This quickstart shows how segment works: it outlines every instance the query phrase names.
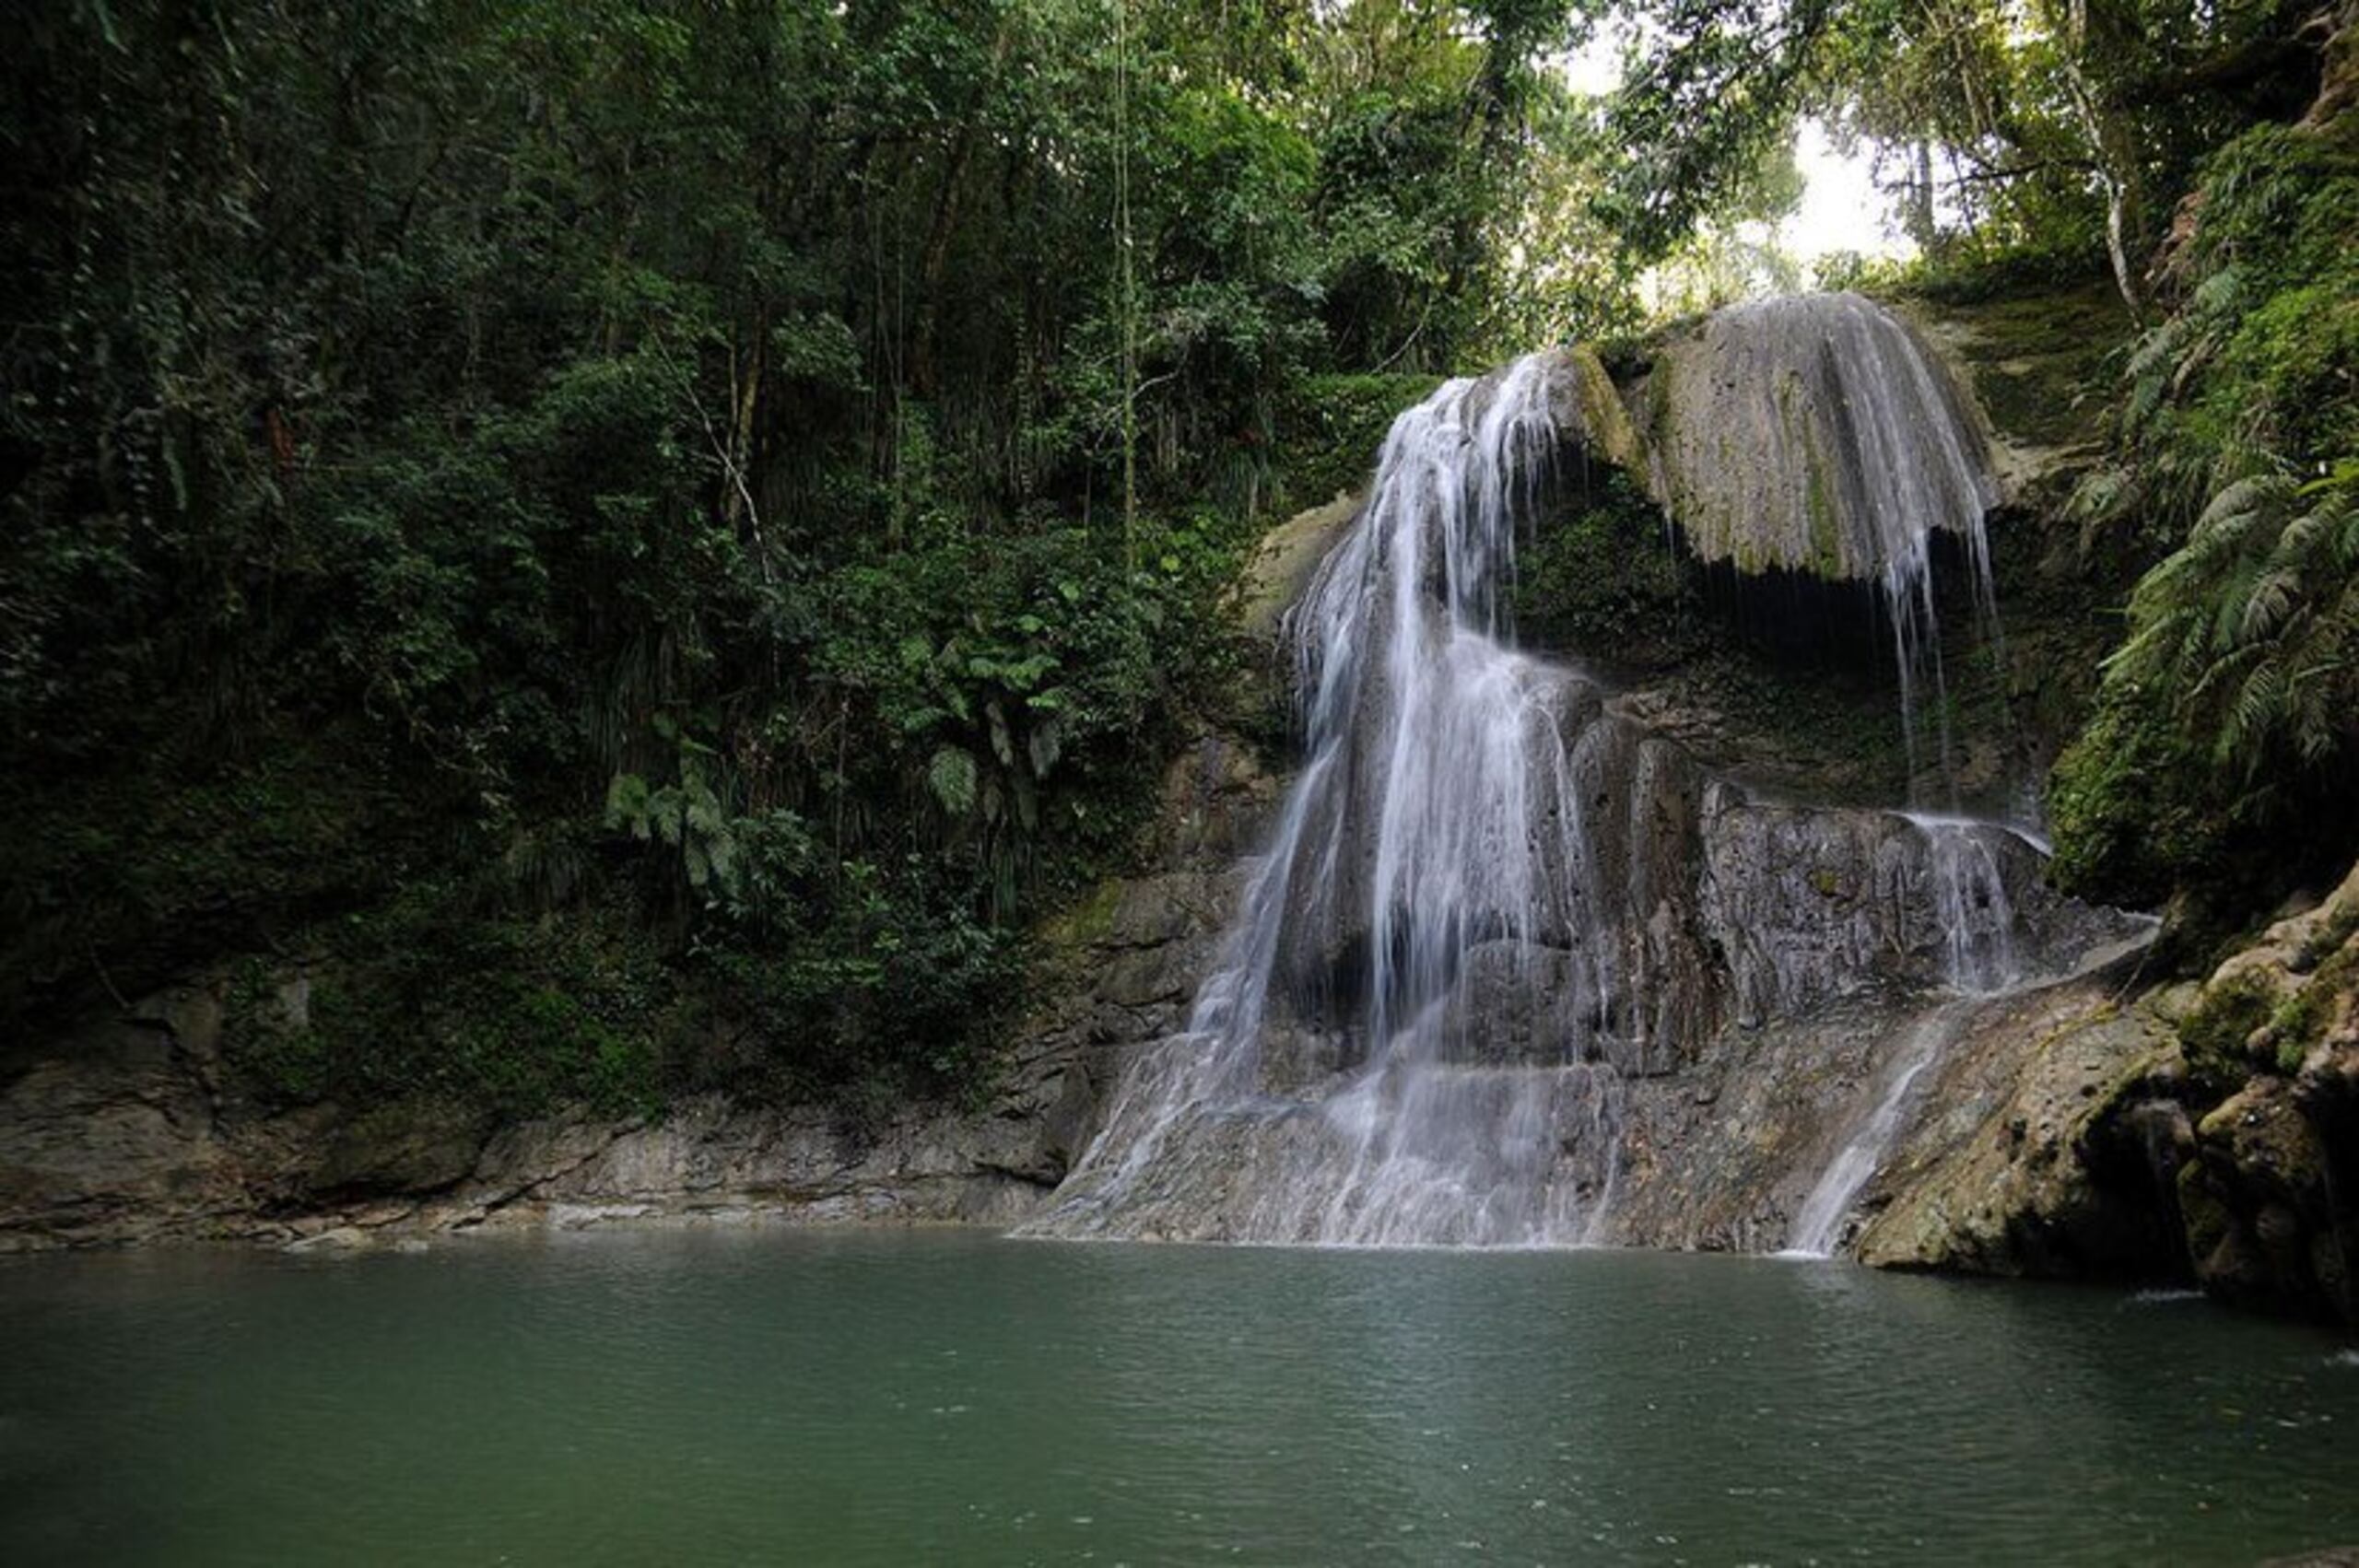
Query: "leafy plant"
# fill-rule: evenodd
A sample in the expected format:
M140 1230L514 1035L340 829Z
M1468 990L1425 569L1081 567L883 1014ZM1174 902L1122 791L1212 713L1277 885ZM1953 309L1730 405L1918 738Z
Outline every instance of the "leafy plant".
M2097 720L2060 763L2056 793L2060 871L2070 886L2107 895L2153 897L2201 882L2223 905L2260 904L2321 865L2344 865L2358 844L2344 802L2359 777L2359 457L2358 257L2347 241L2359 215L2359 163L2347 131L2299 132L2268 126L2227 144L2212 161L2169 266L2183 295L2177 311L2145 333L2128 360L2114 462L2083 484L2076 498L2092 531L2130 530L2168 544L2130 598L2127 640L2107 662Z

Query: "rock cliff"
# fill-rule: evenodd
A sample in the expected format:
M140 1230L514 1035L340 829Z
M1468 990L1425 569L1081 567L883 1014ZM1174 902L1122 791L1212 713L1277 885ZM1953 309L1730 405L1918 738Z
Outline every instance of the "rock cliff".
M1445 1058L1469 1074L1555 1059L1613 1070L1567 1075L1552 1119L1613 1130L1614 1157L1572 1159L1567 1179L1602 1218L1589 1240L1757 1250L1788 1244L1818 1181L1880 1106L1896 1119L1838 1237L1876 1265L2052 1276L2195 1277L2229 1300L2347 1316L2358 1059L2352 999L2359 878L2194 988L2154 988L2141 972L2135 923L2059 901L2041 885L2038 857L2018 834L1812 800L1860 793L1790 704L1735 705L1722 671L1675 659L1568 681L1555 720L1598 796L1644 804L1593 842L1587 875L1640 988L1603 988L1570 930L1510 932L1467 947L1438 1011ZM201 976L61 1040L0 1092L0 1249L224 1237L310 1246L370 1245L450 1230L648 1218L1019 1222L1037 1215L1105 1121L1125 1067L1180 1031L1253 872L1282 786L1235 737L1208 731L1172 762L1137 874L1100 886L1043 930L1031 1011L985 1104L871 1116L694 1099L652 1120L567 1113L512 1126L435 1099L271 1112L245 1097L221 1050L229 978ZM2006 499L1990 517L2004 634L1988 648L1996 687L1983 726L2030 750L1992 776L2036 774L2038 743L2086 693L2055 670L2086 613L2050 502L2081 435L2056 406L2092 368L2004 311L1920 312L1919 334L1950 356L1926 398L1974 406ZM1873 577L1892 564L1827 475L1721 473L1707 439L1726 392L1688 407L1671 388L1709 382L1737 341L1709 325L1672 340L1617 385L1586 352L1559 355L1548 375L1547 406L1591 466L1627 473L1684 509L1692 561ZM1348 956L1375 939L1348 921L1302 920L1269 1033L1268 1082L1296 1095L1356 1069ZM1276 529L1246 595L1246 619L1279 672L1283 618L1356 512L1346 499ZM1199 1128L1233 1195L1333 1154L1307 1120ZM1149 1235L1238 1235L1235 1203L1176 1207ZM1746 419L1799 419L1802 450L1825 443L1815 415L1774 393ZM1983 868L1955 907L1942 910L1943 858L1966 850ZM1958 660L1968 773L1977 749L1972 668ZM1719 642L1780 678L1778 648ZM1649 998L1646 1021L1607 1015L1624 993ZM1860 723L1892 711L1872 683ZM286 974L286 1006L301 1006L301 976Z

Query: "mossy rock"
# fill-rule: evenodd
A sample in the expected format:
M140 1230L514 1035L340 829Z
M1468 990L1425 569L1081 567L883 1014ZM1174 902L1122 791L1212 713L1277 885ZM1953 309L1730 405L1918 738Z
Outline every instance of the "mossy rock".
M1880 581L1899 556L1885 476L1921 511L1901 532L1964 532L1998 495L1982 460L1985 431L1972 398L1954 373L1906 322L1856 293L1791 296L1730 308L1661 340L1641 393L1656 496L1677 521L1691 551L1705 562L1731 564L1748 577L1779 569L1829 580Z
M2313 1206L2323 1194L2326 1173L2325 1151L2315 1126L2301 1113L2290 1083L2272 1077L2258 1080L2218 1106L2196 1126L2207 1159L2221 1163L2233 1171L2239 1190L2267 1194L2302 1209Z
M1597 353L1585 345L1565 350L1579 432L1590 452L1643 481L1649 467L1646 447L1615 384Z
M2209 987L2180 1024L2180 1041L2191 1071L2199 1078L2219 1086L2241 1082L2258 1064L2251 1047L2286 999L2263 970L2249 969L2228 976Z
M1239 627L1257 641L1274 643L1285 614L1300 596L1322 559L1357 514L1361 497L1354 491L1302 511L1269 530L1256 548L1243 574L1238 614Z
M2102 415L2112 395L2111 357L2135 332L2135 323L2110 281L2094 279L2060 287L2002 290L1977 298L1918 292L1899 294L1891 301L1966 375L1999 439L2017 454L2042 464L2094 447L2101 439Z

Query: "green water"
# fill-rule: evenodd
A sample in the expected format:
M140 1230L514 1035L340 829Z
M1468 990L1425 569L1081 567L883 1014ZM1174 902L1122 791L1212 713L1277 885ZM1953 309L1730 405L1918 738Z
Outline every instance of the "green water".
M2359 1363L2318 1334L2232 1317L2197 1301L1878 1276L1845 1265L1655 1255L1238 1250L1017 1243L970 1234L654 1233L445 1244L429 1254L318 1261L240 1254L154 1254L0 1262L0 1562L140 1563L1669 1562L2238 1562L2359 1536Z

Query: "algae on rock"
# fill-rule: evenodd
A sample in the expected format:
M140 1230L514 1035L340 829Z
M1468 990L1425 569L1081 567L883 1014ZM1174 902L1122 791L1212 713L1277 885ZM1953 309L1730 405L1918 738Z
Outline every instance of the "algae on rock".
M1989 474L1983 422L1944 366L1898 318L1855 293L1766 299L1724 310L1663 347L1651 370L1646 399L1656 491L1700 560L1731 562L1749 575L1778 568L1825 578L1875 580L1921 572L1926 542L1938 532L1971 537L2000 496Z

